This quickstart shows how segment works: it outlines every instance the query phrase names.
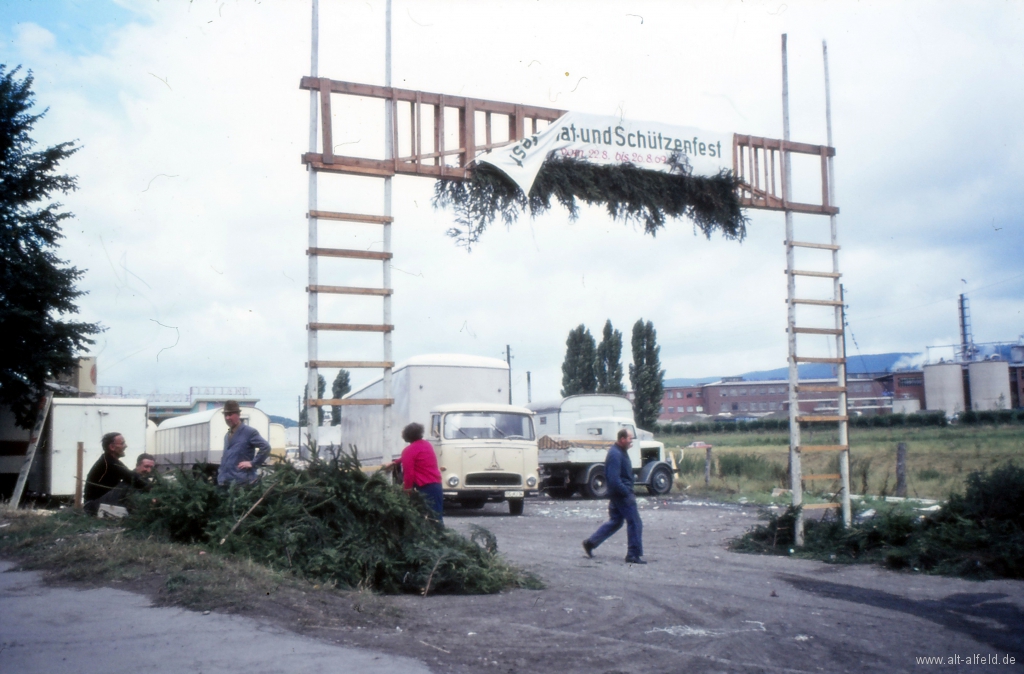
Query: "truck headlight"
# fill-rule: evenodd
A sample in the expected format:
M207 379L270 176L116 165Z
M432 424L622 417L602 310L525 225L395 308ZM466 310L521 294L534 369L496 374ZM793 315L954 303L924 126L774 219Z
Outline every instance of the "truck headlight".
M447 482L448 486L453 488L459 485L459 477L456 475L452 475L448 477Z
M529 476L526 480L526 486L530 488L532 488L536 486L537 482L537 478L533 476Z

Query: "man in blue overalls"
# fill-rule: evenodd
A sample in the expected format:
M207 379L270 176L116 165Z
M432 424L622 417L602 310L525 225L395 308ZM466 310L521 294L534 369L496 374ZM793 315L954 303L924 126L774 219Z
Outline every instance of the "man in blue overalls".
M643 559L642 538L642 523L640 518L634 493L634 479L632 466L628 451L632 445L633 437L627 429L620 429L617 435L617 440L608 451L605 463L605 474L609 490L609 520L587 539L582 544L588 557L593 557L593 550L620 529L625 521L627 527L627 552L625 562L631 564L647 564Z

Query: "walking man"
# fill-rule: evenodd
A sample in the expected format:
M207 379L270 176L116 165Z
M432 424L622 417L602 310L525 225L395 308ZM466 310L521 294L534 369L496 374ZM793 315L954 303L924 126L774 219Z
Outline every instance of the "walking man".
M257 430L241 422L240 407L237 401L230 400L225 403L222 411L229 430L225 436L223 452L218 472L218 485L227 486L231 484L247 485L255 482L258 478L256 469L267 461L271 450L269 443L261 437Z
M612 445L606 456L605 473L609 490L609 520L588 538L583 541L582 545L588 557L593 557L593 550L620 529L625 521L627 527L627 552L625 562L631 564L647 564L643 559L642 536L642 523L640 518L634 493L634 479L632 466L628 451L633 441L633 436L626 428L618 431L616 443Z

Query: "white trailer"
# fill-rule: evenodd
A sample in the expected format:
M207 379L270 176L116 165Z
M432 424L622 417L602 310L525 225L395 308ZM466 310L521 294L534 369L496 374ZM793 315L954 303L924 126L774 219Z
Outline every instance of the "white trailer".
M527 404L527 407L535 413L535 419L538 436L549 435L569 435L575 432L576 423L583 419L614 417L633 420L634 416L632 402L624 396L609 394L578 394L554 401ZM636 429L635 437L646 440L653 439L653 433L640 429Z
M438 405L457 403L507 404L509 367L506 362L499 359L461 354L433 354L413 357L397 365L392 372L392 424L390 441L385 448L383 428L383 408L377 405L368 406L354 405L341 407L341 443L346 451L356 450L358 458L365 465L378 465L388 462L399 454L402 447L401 432L405 425L414 421L429 427L432 409ZM346 395L346 399L383 398L383 382L380 378Z
M189 467L199 464L219 465L223 451L224 440L228 427L220 408L167 419L160 423L155 432L156 446L152 452L157 460L158 467ZM263 412L253 407L241 407L241 423L254 427L264 439L269 441L270 431L269 417Z
M78 455L77 447L79 442L83 443L83 480L92 465L102 454L101 437L110 431L122 434L128 446L123 462L133 468L137 455L147 450L147 402L143 399L53 398L49 418L26 483L26 490L42 496L73 496L76 491ZM13 450L0 458L0 471L4 484L13 483L24 462L29 432L14 427L12 418L4 416L4 427L10 420L9 444Z

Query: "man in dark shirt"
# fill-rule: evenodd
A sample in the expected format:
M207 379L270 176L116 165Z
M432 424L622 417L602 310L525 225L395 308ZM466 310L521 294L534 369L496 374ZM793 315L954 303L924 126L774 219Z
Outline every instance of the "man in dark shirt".
M125 453L127 445L122 435L116 432L112 432L104 435L101 440L103 454L91 468L87 475L84 491L85 511L93 514L97 511L100 499L123 481L134 486L144 487L144 483L139 475L127 468L121 460Z
M267 462L271 449L269 443L261 437L258 431L250 426L243 424L241 420L240 407L237 401L228 400L222 411L229 430L225 436L224 447L218 473L218 484L225 486L232 484L247 485L257 481L257 467Z
M632 466L628 452L633 440L631 433L624 428L617 433L617 441L608 451L605 464L605 473L609 490L609 520L587 539L583 540L583 547L588 557L593 557L592 551L622 527L624 521L627 526L627 552L625 562L631 564L647 564L642 558L642 526L633 489L634 481Z

